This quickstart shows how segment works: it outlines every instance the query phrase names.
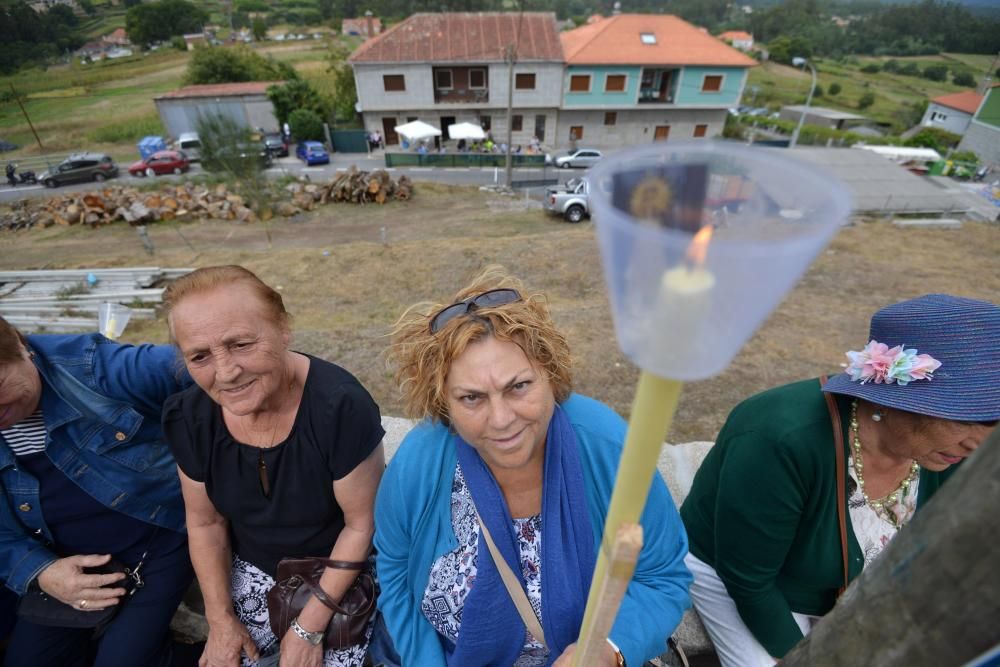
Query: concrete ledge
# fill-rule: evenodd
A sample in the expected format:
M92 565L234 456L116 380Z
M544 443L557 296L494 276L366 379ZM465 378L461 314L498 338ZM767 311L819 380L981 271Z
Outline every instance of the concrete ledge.
M894 226L905 228L922 228L945 229L959 229L963 226L961 221L953 218L914 218L910 219L893 219Z

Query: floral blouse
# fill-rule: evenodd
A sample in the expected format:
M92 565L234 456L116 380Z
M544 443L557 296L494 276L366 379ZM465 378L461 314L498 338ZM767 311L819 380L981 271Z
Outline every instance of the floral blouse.
M433 563L421 604L421 611L438 633L454 644L458 641L465 599L475 584L480 529L474 508L474 504L460 467L456 466L451 495L451 510L452 524L458 543L457 549L443 555ZM527 597L540 621L541 619L541 515L512 520L517 535L522 574L525 580ZM526 630L524 646L514 667L533 667L546 665L549 651Z
M848 505L853 530L863 553L866 567L872 563L898 531L896 525L866 503L860 490L853 464L853 457L849 457L847 468L849 474L848 487L849 492ZM912 519L916 509L919 481L919 474L910 485L904 497L891 508L900 527Z

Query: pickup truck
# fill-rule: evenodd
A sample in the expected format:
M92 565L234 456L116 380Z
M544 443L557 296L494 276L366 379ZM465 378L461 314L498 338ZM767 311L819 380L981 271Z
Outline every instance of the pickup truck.
M568 222L577 223L590 214L589 197L589 182L587 178L570 179L565 185L553 186L547 189L543 205L546 210L563 216Z

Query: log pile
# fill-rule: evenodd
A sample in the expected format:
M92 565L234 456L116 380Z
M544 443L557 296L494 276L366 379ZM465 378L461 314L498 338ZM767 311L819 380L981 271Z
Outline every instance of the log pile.
M63 194L46 200L21 200L13 203L10 212L0 216L0 229L17 230L40 226L85 224L93 227L119 221L135 225L143 225L161 221L206 219L254 222L258 220L258 214L242 195L232 192L225 184L210 186L189 182L178 185L167 185L156 191L140 191L128 186L112 185L93 191ZM349 170L338 174L329 183L319 184L303 181L289 184L259 216L266 219L273 213L287 218L329 202L374 203L382 204L389 200L407 200L412 196L413 183L404 175L395 182L385 170L361 171L352 166Z

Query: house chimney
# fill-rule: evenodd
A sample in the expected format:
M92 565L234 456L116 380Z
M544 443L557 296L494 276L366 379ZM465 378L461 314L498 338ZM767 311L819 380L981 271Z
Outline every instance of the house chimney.
M367 38L371 38L375 36L374 32L373 19L373 13L371 10L367 10L364 14L366 18L366 22Z

